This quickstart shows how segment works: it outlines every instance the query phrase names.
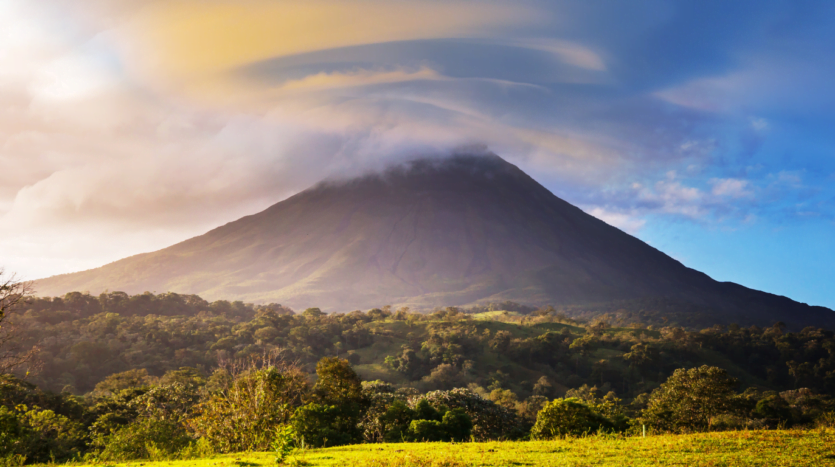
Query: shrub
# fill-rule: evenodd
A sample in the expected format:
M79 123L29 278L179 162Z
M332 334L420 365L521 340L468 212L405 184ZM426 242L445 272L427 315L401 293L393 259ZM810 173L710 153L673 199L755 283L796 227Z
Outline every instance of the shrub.
M62 461L71 459L79 455L86 442L86 434L80 424L50 410L42 410L37 407L30 408L24 405L20 405L14 411L0 405L0 458L18 459L23 455L28 461L41 462L47 462L53 459Z
M5 458L20 453L23 446L22 440L26 435L26 430L21 424L19 419L16 413L3 406L0 406L0 458Z
M770 394L757 401L753 414L764 419L769 423L773 425L777 425L781 422L791 421L792 417L792 412L788 403L778 394Z
M412 420L416 417L415 413L404 401L398 400L394 400L380 419L381 430L383 434L383 441L388 442L400 442L406 439L408 429Z
M422 419L418 420L413 420L410 424L408 431L408 438L413 441L424 442L447 441L447 437L446 432L440 422L436 420L429 420Z
M605 417L598 413L591 407L575 398L557 399L546 404L538 414L536 422L531 431L531 436L536 439L545 439L562 438L566 436L579 436L597 431L602 428L611 428L611 423Z
M441 424L450 441L463 441L470 438L473 425L469 417L461 408L457 408L448 411L444 414L442 419Z
M310 403L297 409L292 417L292 427L305 444L314 447L337 446L351 443L354 439L352 433L340 429L340 416L342 411L339 407L314 403Z
M467 440L470 436L472 427L472 423L470 419L462 409L454 409L445 412L440 421L433 419L417 419L412 421L409 426L407 438L413 441L423 442L444 441L462 441Z
M363 392L368 403L368 407L365 411L362 419L359 424L365 442L401 442L410 422L414 417L413 411L404 402L405 396L396 394L394 388L391 384L378 381L372 381L363 383Z
M179 453L189 447L193 440L176 422L148 419L141 419L131 424L117 429L107 435L96 437L93 441L93 446L99 449L96 458L100 461L113 462L127 461L139 459L162 460L178 457Z
M294 365L282 365L258 369L253 365L238 372L230 372L229 378L225 380L217 378L223 385L219 391L212 395L198 407L196 416L186 423L198 436L207 438L218 452L230 452L252 450L267 450L272 441L274 427L289 424L295 407L301 406L302 396L307 392L308 386L305 374Z
M516 413L498 405L491 401L484 398L467 388L458 388L448 391L433 391L421 396L416 396L410 399L409 403L414 409L423 400L434 407L445 407L449 409L461 409L470 419L473 425L471 434L478 441L505 439L511 439L521 437L523 433L520 420Z
M272 446L273 455L277 464L282 464L293 451L298 435L292 426L284 426L276 429L274 440Z

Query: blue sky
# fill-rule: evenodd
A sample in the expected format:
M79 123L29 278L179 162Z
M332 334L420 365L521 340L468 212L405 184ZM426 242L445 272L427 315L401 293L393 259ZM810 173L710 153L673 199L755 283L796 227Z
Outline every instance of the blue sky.
M7 227L0 235L0 264L28 279L95 267L128 255L161 248L275 203L322 178L358 174L422 154L446 152L478 142L516 164L561 197L712 277L835 308L835 292L829 285L835 269L835 131L835 5L830 2L508 1L223 1L6 1L0 5L0 160L8 169L0 173L0 218Z

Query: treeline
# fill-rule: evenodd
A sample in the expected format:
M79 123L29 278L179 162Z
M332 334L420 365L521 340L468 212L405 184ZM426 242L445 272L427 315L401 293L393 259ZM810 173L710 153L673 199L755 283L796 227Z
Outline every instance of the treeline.
M24 380L7 375L0 378L0 461L11 464L79 459L105 461L196 457L215 452L273 449L279 458L294 448L366 442L435 441L544 438L599 432L634 432L641 424L653 431L671 432L825 424L833 421L835 386L835 333L813 327L790 333L781 322L767 328L718 325L702 329L642 324L641 315L621 310L585 321L551 306L535 310L508 302L467 310L451 307L424 314L390 307L329 315L314 307L299 313L277 304L257 306L235 302L207 302L196 296L149 293L133 296L114 291L97 297L76 293L59 298L32 300L7 314L3 329L24 352L34 348L33 372Z
M556 399L535 394L520 402L507 390L495 389L486 398L470 387L424 393L379 381L363 382L346 360L328 356L317 363L314 383L305 370L276 354L225 363L208 375L191 367L172 370L155 379L140 369L108 376L87 396L43 392L32 385L12 377L0 377L0 461L10 465L67 461L112 462L145 459L156 460L204 457L216 453L272 450L280 463L295 449L359 443L544 439L600 433L638 433L645 427L652 433L810 425L832 426L835 401L806 389L779 393L751 388L739 393L738 381L719 368L706 366L676 370L660 387L627 405L612 392L603 395L597 388L582 387Z
M41 322L53 324L87 318L103 313L124 316L194 316L204 313L249 319L259 310L272 310L280 314L292 313L292 310L277 304L260 305L246 304L241 301L218 300L211 303L196 295L178 294L174 293L154 294L148 292L131 296L124 292L105 292L97 296L78 292L68 293L62 297L34 297L27 300L26 310L32 317Z
M488 320L469 310L449 308L425 314L387 308L326 315L314 307L298 314L278 304L257 306L219 301L208 303L198 297L174 294L128 296L114 291L97 297L74 293L61 298L36 299L10 316L20 348L35 349L39 368L27 379L48 391L86 394L108 375L142 367L157 377L183 366L207 372L222 360L245 358L281 348L309 374L321 358L337 355L347 359L367 379L382 379L402 387L411 387L426 391L468 386L510 390L522 398L537 395L556 397L587 384L629 400L658 386L677 368L714 365L726 368L747 385L780 391L805 387L822 394L835 394L835 339L831 331L812 327L791 333L780 323L767 327L715 326L698 330L672 326L655 326L634 322L624 328L602 319L580 322L550 307L524 313L491 314Z

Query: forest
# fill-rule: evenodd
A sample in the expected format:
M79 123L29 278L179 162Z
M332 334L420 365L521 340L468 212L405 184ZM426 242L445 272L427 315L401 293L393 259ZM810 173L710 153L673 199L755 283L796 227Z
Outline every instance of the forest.
M24 299L0 313L3 334L15 337L3 345L28 358L0 380L0 457L6 464L77 460L108 461L197 457L212 453L273 450L277 456L300 444L311 446L410 441L549 439L595 432L686 432L831 424L835 419L835 332L819 328L789 329L780 322L765 328L732 324L696 328L687 320L676 321L652 302L594 310L535 308L509 302L467 308L448 307L424 313L387 307L327 315L316 307L297 312L277 304L259 305L222 301L208 302L195 295L107 292L97 296L76 292L61 297Z

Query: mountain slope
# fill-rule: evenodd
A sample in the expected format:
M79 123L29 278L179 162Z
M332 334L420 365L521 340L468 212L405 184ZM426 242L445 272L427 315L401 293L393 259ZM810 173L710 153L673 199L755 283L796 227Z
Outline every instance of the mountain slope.
M529 304L576 304L645 297L665 297L686 300L743 322L788 319L801 323L830 322L835 315L828 309L808 306L731 283L721 283L685 266L637 239L589 215L558 198L514 166L494 154L419 161L346 182L320 184L262 211L165 249L120 260L97 269L40 280L35 284L41 295L61 294L75 289L97 293L106 289L138 293L148 290L194 293L210 299L220 298L262 302L278 302L295 307L317 306L331 310L366 308L389 303L426 307L510 299Z

